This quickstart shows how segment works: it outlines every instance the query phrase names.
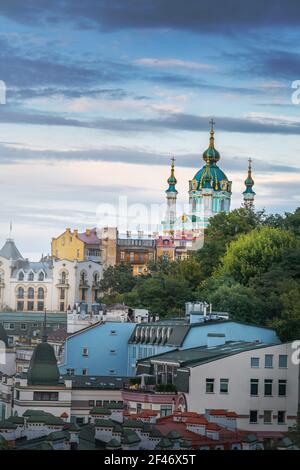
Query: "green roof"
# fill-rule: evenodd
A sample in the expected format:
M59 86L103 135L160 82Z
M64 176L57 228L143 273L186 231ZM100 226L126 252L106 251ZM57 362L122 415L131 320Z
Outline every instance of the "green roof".
M115 448L120 448L121 446L120 442L116 439L114 438L110 440L106 445L106 447Z
M107 406L108 409L113 410L120 410L124 409L124 403L109 403Z
M28 373L27 372L28 385L48 385L52 386L58 384L60 375L57 365L57 360L55 356L54 350L52 346L46 342L42 342L35 347L30 363Z
M140 442L140 439L136 432L129 430L123 430L123 433L122 440L124 444L132 444Z
M69 440L70 436L69 432L65 430L61 431L56 431L49 434L46 439L48 441L56 441L65 440Z
M115 424L112 420L108 419L95 419L95 427L110 427L114 428Z
M181 440L180 443L180 447L185 448L190 448L192 446L191 442L190 442L186 440Z
M169 439L165 438L162 438L158 444L157 444L156 448L159 449L166 449L172 447L173 444L172 443Z
M253 342L232 341L219 346L211 347L204 346L182 350L178 349L148 358L151 363L156 363L154 362L178 364L181 368L186 366L193 367L202 364L247 351L269 347L274 344L259 343ZM140 363L147 362L147 358L138 362Z
M17 427L18 426L14 423L8 420L4 420L0 421L0 429L16 429Z
M167 438L171 440L181 439L182 436L181 435L177 430L172 430L167 434Z
M134 420L126 419L123 424L123 428L143 428L144 424L142 421L138 420Z

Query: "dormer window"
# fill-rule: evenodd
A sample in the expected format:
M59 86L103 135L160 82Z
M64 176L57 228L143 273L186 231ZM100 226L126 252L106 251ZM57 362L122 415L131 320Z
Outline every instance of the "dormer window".
M18 280L21 281L25 280L24 279L24 273L25 272L21 271L18 276Z
M38 279L40 281L44 281L45 277L45 275L43 271L42 270L39 274Z
M28 281L34 281L34 273L31 271L28 276Z

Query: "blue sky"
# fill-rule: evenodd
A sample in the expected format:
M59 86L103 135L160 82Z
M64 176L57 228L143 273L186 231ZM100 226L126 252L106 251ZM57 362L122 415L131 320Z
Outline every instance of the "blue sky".
M7 88L6 105L0 105L0 179L1 183L0 236L4 242L11 220L15 239L24 254L36 258L42 253L49 252L51 238L68 226L81 229L96 225L96 211L100 203L116 203L118 194L127 195L130 202L160 202L164 197L170 157L175 155L180 202L187 201L188 182L203 164L202 155L208 143L208 121L213 116L216 122L216 146L221 154L220 166L233 182L232 208L240 207L249 156L253 159L256 200L256 207L271 212L293 211L299 204L300 105L292 104L292 81L300 79L299 27L300 5L297 1L253 1L248 3L232 0L210 2L194 0L152 0L98 0L32 1L2 0L0 7L0 79L5 81Z

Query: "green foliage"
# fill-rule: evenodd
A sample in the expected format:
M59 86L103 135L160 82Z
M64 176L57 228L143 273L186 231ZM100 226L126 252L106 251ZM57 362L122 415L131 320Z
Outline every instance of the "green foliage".
M265 226L253 230L247 234L239 236L236 240L232 241L227 247L225 255L221 260L221 265L216 273L229 276L243 284L247 284L250 278L265 273L275 263L281 262L287 249L296 247L297 245L295 238L292 234L287 231L276 228Z
M157 313L160 317L177 316L184 316L184 302L195 300L205 300L213 304L213 311L228 311L233 319L275 327L283 341L300 338L300 207L293 213L267 215L263 212L255 212L246 208L239 208L228 214L220 213L211 219L209 227L205 231L204 246L186 260L171 262L162 258L148 265L148 274L134 277L129 264L107 269L101 282L102 294L106 303L124 302L132 307L148 308L152 315Z

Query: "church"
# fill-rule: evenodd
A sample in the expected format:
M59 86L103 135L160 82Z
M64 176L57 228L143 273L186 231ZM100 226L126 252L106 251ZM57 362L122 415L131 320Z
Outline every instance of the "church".
M177 180L175 176L175 172L174 157L171 161L171 174L167 181L168 187L166 191L167 209L165 219L162 223L164 233L174 234L178 230L184 230L191 231L196 234L202 232L208 226L210 218L217 214L222 212L229 213L230 209L232 190L232 180L231 182L218 164L220 160L220 153L215 147L215 134L214 129L215 123L213 119L210 122L210 134L209 145L203 154L204 165L197 171L192 180L189 181L189 213L178 217L176 211L176 205L178 192L176 188ZM254 181L252 177L252 171L251 160L249 158L248 175L245 181L246 190L243 192L244 206L253 209L255 193L253 190Z

